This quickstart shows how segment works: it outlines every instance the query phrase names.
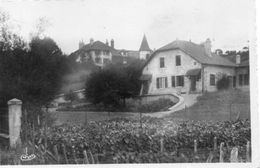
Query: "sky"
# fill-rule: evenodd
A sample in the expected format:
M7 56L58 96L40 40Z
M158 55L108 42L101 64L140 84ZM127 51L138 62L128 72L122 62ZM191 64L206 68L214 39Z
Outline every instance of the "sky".
M177 39L191 41L196 43L200 43L206 40L206 38L210 38L212 42L212 46L213 50L219 48L223 50L238 50L249 45L248 42L251 38L254 25L254 0L75 0L71 1L67 0L0 0L0 9L10 14L11 21L15 25L19 25L17 30L25 39L29 39L29 33L35 30L35 26L40 18L44 17L48 20L50 24L46 29L46 34L55 40L64 53L69 54L78 49L78 44L82 39L85 43L89 43L90 38L104 42L108 39L109 41L113 38L115 42L115 48L122 49L139 50L144 33L146 36L151 49L157 49Z

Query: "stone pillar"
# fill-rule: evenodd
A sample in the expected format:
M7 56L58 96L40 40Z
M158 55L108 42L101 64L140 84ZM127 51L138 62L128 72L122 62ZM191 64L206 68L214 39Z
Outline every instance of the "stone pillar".
M8 107L9 125L9 138L10 146L11 148L15 148L16 146L21 144L20 134L21 128L21 124L22 106L22 101L17 99L12 99L8 101Z

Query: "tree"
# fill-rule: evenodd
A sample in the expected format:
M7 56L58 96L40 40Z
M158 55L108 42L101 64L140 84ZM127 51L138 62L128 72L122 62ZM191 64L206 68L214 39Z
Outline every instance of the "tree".
M120 64L111 64L99 71L92 73L89 77L86 83L85 95L88 100L95 104L102 103L106 106L110 105L116 107L125 105L125 99L133 97L139 94L140 87L140 83L139 78L141 74L141 63L137 64L135 61L134 63L127 66Z
M227 75L223 74L221 78L218 80L216 86L217 84L217 89L220 90L227 90L229 88L230 84L230 83L229 79Z
M220 49L216 49L215 52L217 55L223 55L223 51Z
M79 99L78 98L78 97L76 93L74 93L71 89L68 94L65 95L65 100L70 101L71 105L72 105L73 102Z
M61 51L55 42L50 38L38 39L40 38L36 37L31 40L30 45L29 43L30 48L24 48L24 42L22 42L18 45L7 48L1 50L0 59L0 79L1 83L0 94L0 99L3 105L5 105L7 101L13 98L17 98L23 101L23 108L27 110L29 121L35 121L38 114L42 116L42 112L41 108L48 105L52 101L54 97L57 93L60 88L61 84L61 80L63 76L67 70L65 62L66 58L67 57L63 56Z

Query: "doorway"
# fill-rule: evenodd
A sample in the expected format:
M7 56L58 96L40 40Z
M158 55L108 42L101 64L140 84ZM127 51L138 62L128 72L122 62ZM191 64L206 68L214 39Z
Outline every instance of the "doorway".
M196 91L196 76L190 76L190 90L191 92Z
M148 94L149 87L149 83L148 80L144 80L143 82L143 86L142 95L144 95Z

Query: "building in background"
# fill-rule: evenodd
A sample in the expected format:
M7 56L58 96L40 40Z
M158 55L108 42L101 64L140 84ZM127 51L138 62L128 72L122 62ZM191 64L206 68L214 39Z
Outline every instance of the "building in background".
M75 58L76 62L83 63L89 62L93 62L93 63L101 68L110 63L113 61L113 57L121 57L121 55L114 47L114 42L113 38L110 42L110 46L107 40L106 43L104 43L100 41L95 41L93 40L95 39L91 38L89 43L85 45L83 41L79 42L79 49L72 53L71 56L73 56Z
M145 35L143 37L139 51L139 59L143 59L144 60L149 59L150 55L151 55L152 51L149 46Z

